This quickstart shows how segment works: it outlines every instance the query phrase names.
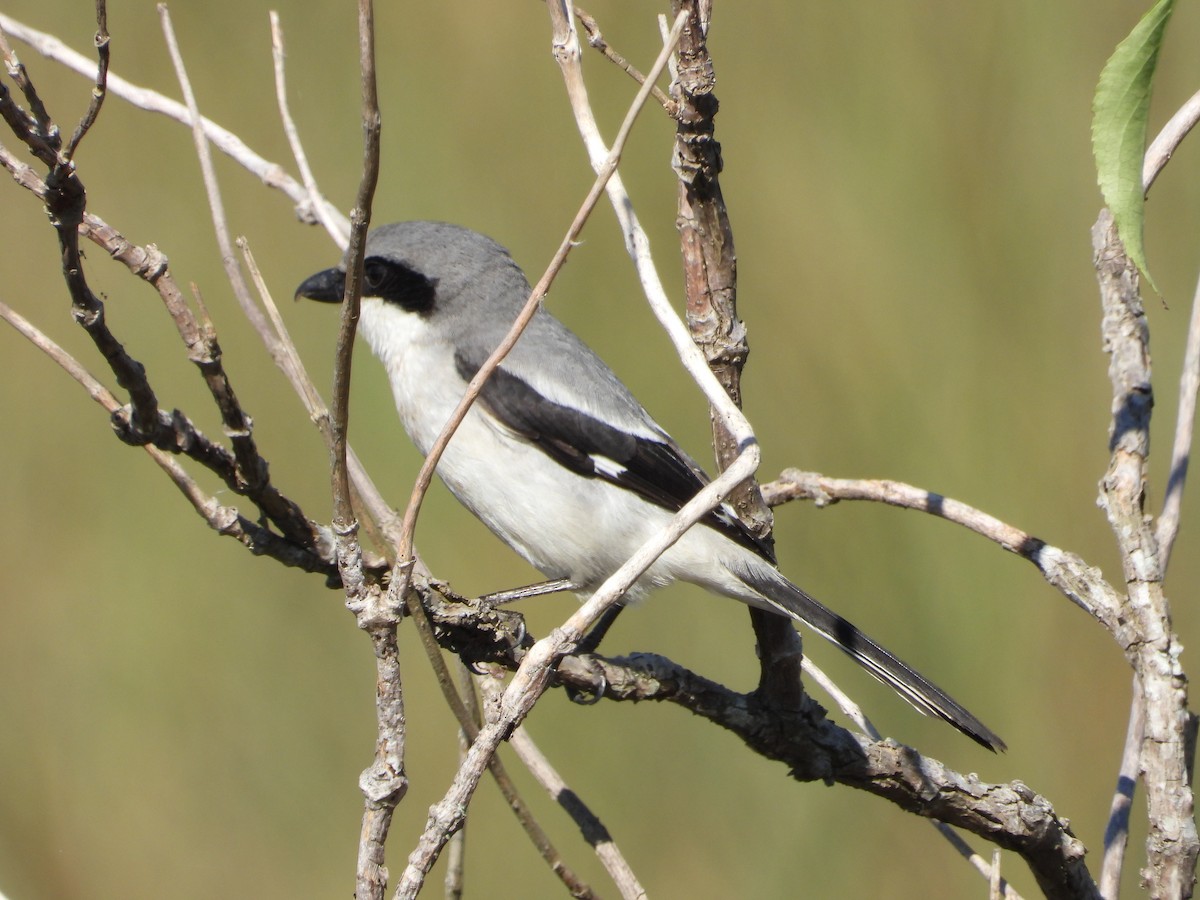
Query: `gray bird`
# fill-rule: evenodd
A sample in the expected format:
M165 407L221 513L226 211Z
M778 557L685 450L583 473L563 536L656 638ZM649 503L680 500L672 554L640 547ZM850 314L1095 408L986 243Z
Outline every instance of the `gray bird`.
M446 449L436 471L455 497L513 549L550 579L568 579L581 595L591 593L708 482L705 473L650 416L608 366L561 322L541 308L510 354L495 371ZM387 371L402 424L419 451L426 454L479 368L503 338L531 291L526 277L503 247L479 233L447 223L417 221L388 224L373 231L367 239L359 330ZM725 507L720 507L668 549L626 594L631 601L676 580L697 584L711 591L804 623L825 637L922 712L939 717L990 750L1003 750L1004 742L954 699L851 624L791 583L778 571L772 552ZM333 303L343 301L345 271L342 267L321 271L301 283L295 296Z

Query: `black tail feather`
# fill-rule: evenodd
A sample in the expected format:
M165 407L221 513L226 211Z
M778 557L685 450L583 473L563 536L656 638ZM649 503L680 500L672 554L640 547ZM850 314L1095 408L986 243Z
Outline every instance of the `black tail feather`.
M993 751L1006 750L1005 742L950 696L915 670L873 640L848 621L825 607L774 570L756 567L736 572L737 576L782 613L807 625L844 651L872 675L892 688L920 712L942 719L981 745Z

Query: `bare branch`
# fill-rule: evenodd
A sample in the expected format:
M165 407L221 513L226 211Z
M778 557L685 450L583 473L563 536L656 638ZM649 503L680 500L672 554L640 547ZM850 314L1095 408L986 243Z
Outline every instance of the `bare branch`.
M1164 572L1178 531L1194 426L1198 390L1200 386L1200 282L1194 294L1180 383L1179 405L1167 487L1156 533ZM1200 119L1200 92L1197 92L1177 110L1146 151L1143 170L1143 187L1147 193L1176 150Z
M600 52L604 57L624 71L639 85L644 84L646 79L642 73L611 47L604 38L594 17L577 5L573 10L575 16L583 26L586 33L589 46ZM676 103L659 88L653 86L650 93L670 116L675 116Z
M564 659L557 670L561 678L584 685L595 679L596 666L606 681L605 697L635 702L664 701L679 705L738 735L756 754L788 764L793 778L802 781L832 781L880 796L908 811L961 828L1020 854L1029 866L1046 896L1057 898L1099 898L1084 861L1085 849L1047 800L1020 782L991 785L961 774L909 748L891 741L878 742L854 735L825 718L823 710L808 696L800 709L782 709L765 703L755 694L740 694L655 654L638 654L612 659L590 656L587 668L574 658Z
M132 408L115 407L112 416L119 437L127 443L150 445L172 453L184 453L218 474L230 489L251 499L282 529L292 547L289 553L277 548L271 555L297 560L287 563L315 571L329 571L318 553L319 528L265 479L265 468L245 433L241 436L244 454L238 459L202 435L182 413L167 414L160 410L143 368L128 355L104 323L103 306L87 287L79 264L78 236L82 233L135 274L156 288L189 350L189 357L198 365L229 426L242 415L222 369L214 334L197 324L170 275L165 257L155 249L134 245L100 219L82 209L84 191L72 173L57 191L1 147L0 161L21 184L48 203L67 209L71 218L78 218L78 227L68 229L60 223L60 240L68 246L64 259L77 261L65 268L72 295L91 310L74 307L75 314L104 355L121 385L131 392ZM279 539L255 525L256 548ZM234 431L235 447L239 435Z
M357 615L371 639L376 657L377 688L376 700L377 738L374 762L360 775L359 786L365 799L357 858L355 898L370 900L384 897L388 873L384 865L386 840L394 809L407 792L408 781L404 768L404 745L406 725L396 628L391 616L380 622L367 618L368 607ZM339 566L343 571L362 561L346 557L344 548L339 541Z
M1145 155L1143 171L1143 186L1146 193L1170 160L1173 154L1185 138L1200 120L1200 92L1197 92L1180 107L1152 142Z
M314 572L331 572L329 564L307 549L282 538L243 516L234 508L222 505L205 493L169 453L150 444L142 444L143 448L168 476L197 512L214 531L237 540L257 555L267 555L288 566ZM85 389L92 398L114 417L124 410L119 401L74 358L23 317L0 301L0 316L62 368Z
M1193 798L1189 777L1187 681L1179 662L1180 648L1162 588L1163 566L1151 521L1144 513L1145 483L1152 395L1147 326L1138 288L1137 268L1128 260L1108 210L1103 210L1093 230L1096 268L1104 314L1103 333L1111 358L1109 372L1113 388L1110 464L1101 483L1100 498L1121 551L1127 594L1114 635L1133 667L1144 695L1146 720L1140 755L1149 805L1148 866L1145 876L1153 897L1191 897L1200 845L1193 816Z
M277 102L282 123L312 209L324 228L341 250L345 250L349 240L347 224L341 217L332 215L320 192L314 175L311 169L288 104L284 62L285 58L283 34L278 13L273 10L269 13L272 37L272 52L274 67Z
M926 512L968 528L1033 563L1048 581L1069 599L1112 631L1118 628L1117 615L1122 596L1105 581L1101 573L1074 554L1049 544L973 507L948 497L903 483L889 480L837 479L789 468L775 481L763 485L763 494L769 504L775 506L787 501L800 498L813 500L819 507L845 500L866 500Z
M445 855L446 861L446 870L444 878L444 895L447 900L462 900L465 888L466 846L467 828L465 822L463 827L450 838ZM460 659L456 659L455 669L459 688L471 720L477 725L483 721L477 694L474 687L473 674ZM461 765L469 748L469 740L465 732L460 730L458 735L459 755L459 764Z
M237 262L222 199L201 117L171 21L167 5L160 2L158 9L165 39L189 113L195 147L200 164L223 266L240 308L254 329L261 335L270 334L269 326L262 312L254 303Z
M258 155L233 133L206 119L200 119L204 132L213 145L255 175L267 186L284 192L295 204L298 216L306 222L316 219L305 186L290 176L278 165ZM93 78L95 71L95 63L67 46L53 36L29 27L0 12L0 29L26 43L39 53L88 78ZM158 113L190 126L194 120L187 107L152 90L135 85L111 72L107 78L107 92L123 99L139 108ZM324 199L325 215L336 221L344 220L344 215ZM4 87L0 84L0 112L3 112Z
M723 164L720 145L714 136L717 108L714 67L706 44L707 12L697 0L673 0L672 11L688 16L677 54L677 70L671 89L675 102L676 133L671 161L677 180L677 226L684 272L686 318L690 336L703 353L707 364L733 402L741 408L741 373L749 352L746 328L738 316L736 299L737 271L733 233L719 180ZM780 705L796 705L803 690L799 669L803 658L801 635L790 621L771 612L749 607L748 612L756 638L760 667L759 689ZM727 501L751 532L771 546L772 515L754 479L748 479L733 492ZM712 441L718 468L722 468L739 452L738 440L716 414L712 415Z
M471 707L476 706L473 686L460 691L442 658L433 627L422 599L432 595L431 591L411 590L406 596L407 607L411 618L416 624L444 698L459 725L460 732L470 745L477 739L481 719ZM568 866L525 802L498 756L493 756L488 762L488 769L505 799L506 804L513 812L532 843L552 871L563 883L573 898L594 898L594 893L585 881ZM520 639L508 646L513 647L527 643L522 625Z
M79 245L79 231L86 214L86 192L72 162L58 151L61 145L59 132L24 70L5 41L0 40L0 48L10 72L20 85L34 112L30 115L16 107L4 85L0 82L0 112L18 137L48 166L44 182L36 178L30 170L9 163L10 154L5 151L6 165L22 183L38 188L58 237L64 278L72 301L72 316L85 331L102 354L121 387L129 393L131 400L130 433L145 437L146 442L162 437L154 433L161 420L156 396L148 381L144 367L129 354L108 328L102 302L91 290L84 273Z
M577 644L590 626L627 591L642 573L695 522L718 503L723 494L758 467L759 450L751 439L732 468L698 493L661 531L615 572L565 624L532 647L504 695L504 709L499 720L482 731L444 799L432 811L419 845L413 852L397 890L397 897L414 897L450 834L459 827L482 770L500 742L521 721L548 686L552 663ZM613 148L599 168L597 179L558 251L509 334L474 377L465 396L432 449L421 472L431 475L439 454L484 381L515 342L566 255L603 189L614 178L620 151L650 91L643 84L623 122ZM684 23L682 15L651 70L650 81L658 77L671 53ZM405 515L407 541L415 521L414 502ZM420 496L414 488L414 499L419 504Z
M758 463L758 446L752 442L730 467L689 501L672 520L623 565L562 625L529 649L504 694L498 719L483 728L445 797L433 808L420 842L409 858L409 863L397 889L397 897L414 897L449 835L458 828L484 767L502 740L520 723L547 688L555 663L582 639L584 634L668 547L718 503L728 490L754 471Z
M1200 391L1200 282L1198 282L1193 300L1180 379L1178 410L1170 466L1162 511L1156 526L1156 534L1162 566L1165 572L1179 530L1184 490L1186 483L1195 424L1197 396Z
M332 446L332 438L329 432L329 413L307 374L276 306L243 239L239 241L249 271L276 332L276 339L282 351L277 360L305 404L312 418ZM493 759L490 770L506 800L532 841L551 868L565 883L574 897L591 896L591 890L565 863L524 802L498 759ZM461 697L455 689L419 597L412 591L404 597L408 610L449 707L459 721L464 732L473 738L477 731ZM378 530L381 546L394 547L399 524L348 447L351 484L364 507L365 523Z
M1197 394L1200 389L1200 287L1198 283L1194 296L1180 378L1178 410L1170 464L1162 511L1154 530L1161 570L1164 576L1179 530L1194 430ZM1102 889L1106 897L1116 897L1128 836L1129 811L1141 764L1141 748L1145 740L1146 699L1135 669L1134 687L1125 746L1105 836L1105 850L1102 872ZM1183 105L1160 132L1146 152L1143 170L1143 187L1147 192L1180 144L1200 119L1200 95L1198 91ZM1194 745L1185 750L1185 761L1190 769L1194 756ZM1197 721L1187 713L1186 729L1194 729Z
M603 159L596 165L597 177L546 270L533 289L528 300L504 339L483 364L472 379L463 398L432 446L418 475L405 513L402 540L397 555L398 572L394 573L392 591L403 590L406 578L400 568L411 551L412 536L423 498L431 482L435 468L451 438L474 402L486 381L515 344L543 300L570 252L603 191L619 178L617 169L622 151L634 124L649 95L649 85L663 68L668 51L664 50L651 73L651 82L643 84L627 112L611 150L605 149ZM673 39L678 40L678 26Z
M76 129L62 154L68 159L73 159L78 146L97 119L106 94L106 84L110 58L110 38L107 28L107 12L105 0L97 0L96 5L98 28L94 38L98 59L97 72L88 110Z
M348 529L354 519L347 468L347 438L350 380L353 346L359 314L363 273L363 258L367 232L370 224L374 194L379 174L379 148L381 121L376 85L373 5L371 0L359 0L358 11L363 142L362 171L354 208L351 213L350 243L346 261L345 297L342 307L334 364L334 384L331 408L333 505L335 524Z
M219 411L237 459L238 475L248 483L248 493L264 497L264 511L294 540L304 540L306 531L294 505L283 501L276 492L264 490L269 480L267 464L260 455L253 437L253 424L237 399L222 366L220 350L211 329L200 328L180 295L175 292L163 295L189 350L189 355L201 370ZM270 348L272 331L267 319L255 303L238 264L206 138L200 123L200 115L166 5L161 3L158 8L166 42L192 119L194 141L212 214L213 223L226 274L240 307L254 329Z
M577 793L570 788L538 747L522 725L515 729L509 739L510 745L529 771L557 803L567 812L580 828L583 835L626 900L645 898L646 893L608 830ZM503 681L492 675L483 675L478 681L491 711L499 708L503 691Z
M1145 727L1145 709L1144 696L1135 673L1127 734L1108 821L1104 836L1104 853L1099 887L1101 895L1112 900L1117 897L1128 839L1130 813L1137 778L1140 773L1140 756Z
M334 361L334 382L330 418L333 521L339 570L349 609L373 642L376 658L376 744L374 761L360 776L364 805L357 862L355 896L363 900L382 900L386 889L385 844L394 808L404 798L408 783L405 771L406 724L397 639L401 605L377 586L365 584L357 523L351 497L347 438L352 351L359 313L365 243L379 171L379 147L381 120L376 87L373 0L361 0L357 3L363 144L362 170L351 222L345 289Z
M0 16L0 53L3 57L7 72L17 84L30 108L29 113L22 109L12 98L6 85L0 80L0 117L4 118L12 130L30 149L37 158L49 167L57 165L61 137L28 76L26 69L6 40L4 19Z

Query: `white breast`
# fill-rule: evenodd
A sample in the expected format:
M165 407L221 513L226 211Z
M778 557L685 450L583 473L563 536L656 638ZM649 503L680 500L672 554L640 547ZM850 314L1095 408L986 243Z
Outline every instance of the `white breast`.
M477 405L470 411L447 448L436 471L457 499L530 563L551 578L565 577L586 588L595 588L670 518L668 514L628 491L598 479L580 476L561 466L520 435L513 433ZM453 351L422 318L373 299L363 299L360 330L387 370L400 420L418 449L426 454L465 392L466 383L455 369ZM717 557L742 550L712 530L697 526L644 576L633 596L676 579L698 582L723 593L730 593L729 575Z

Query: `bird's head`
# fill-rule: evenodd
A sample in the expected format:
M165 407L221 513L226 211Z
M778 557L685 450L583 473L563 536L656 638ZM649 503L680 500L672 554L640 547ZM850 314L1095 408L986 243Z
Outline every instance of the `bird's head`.
M514 302L518 305L528 296L529 287L524 275L501 245L481 234L453 224L425 221L391 223L372 230L366 241L362 292L364 324L369 327L369 319L379 315L415 315L426 318L436 317L446 323L458 318L503 317ZM331 303L342 302L345 288L345 262L340 266L319 272L306 279L297 289L295 296Z

